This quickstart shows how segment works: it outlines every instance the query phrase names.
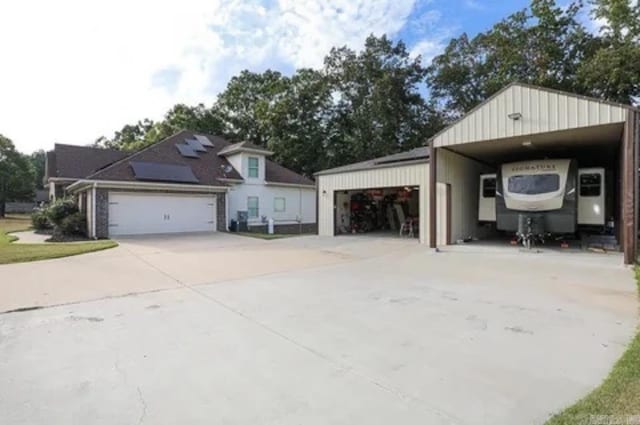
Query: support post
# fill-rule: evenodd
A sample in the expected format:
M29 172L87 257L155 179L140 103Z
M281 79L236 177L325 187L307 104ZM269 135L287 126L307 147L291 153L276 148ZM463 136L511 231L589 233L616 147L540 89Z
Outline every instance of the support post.
M622 144L622 241L624 256L624 263L628 265L635 264L636 260L637 231L636 202L635 196L637 183L637 171L635 168L636 161L635 156L637 154L636 150L637 112L633 110L627 110L627 117L624 128Z
M429 180L428 184L429 190L429 248L437 248L437 190L437 150L434 146L432 141L429 164Z

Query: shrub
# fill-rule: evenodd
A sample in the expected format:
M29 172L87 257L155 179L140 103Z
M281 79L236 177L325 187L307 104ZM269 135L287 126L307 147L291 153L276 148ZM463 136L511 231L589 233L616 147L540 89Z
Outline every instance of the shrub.
M78 212L78 208L74 200L67 198L59 199L53 202L46 210L46 214L50 222L57 227L61 225L63 220L68 217Z
M57 227L62 235L67 236L86 236L86 219L85 215L80 212L76 212L64 218Z
M39 209L32 213L31 218L32 224L35 230L44 230L49 229L52 227L50 222L47 216L46 210Z

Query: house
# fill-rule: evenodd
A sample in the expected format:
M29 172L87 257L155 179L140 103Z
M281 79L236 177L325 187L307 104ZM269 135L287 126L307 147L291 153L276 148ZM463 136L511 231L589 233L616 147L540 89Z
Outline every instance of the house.
M273 219L275 233L303 233L316 231L315 182L270 160L271 151L246 143L232 144L218 136L196 134L189 131L182 131L170 137L133 153L57 144L52 152L48 153L45 179L49 183L51 196L60 196L61 191L76 197L80 208L87 216L87 233L90 237L101 238L123 235L211 231L226 231L239 212L248 218L248 231L267 232L267 220Z
M410 223L405 232L433 248L463 240L489 241L500 229L493 228L479 216L480 202L487 196L496 198L496 173L504 164L555 159L575 161L583 170L601 170L602 178L592 175L577 179L577 186L565 192L578 198L601 196L601 205L591 204L601 223L588 229L594 235L611 239L624 253L624 264L632 264L636 261L638 226L638 163L640 139L640 111L630 106L526 84L514 83L504 88L430 139L427 147L319 172L316 176L318 188L318 234L331 236L368 230L374 224L382 222L378 230L400 236L402 224ZM481 176L493 175L493 187L483 187Z

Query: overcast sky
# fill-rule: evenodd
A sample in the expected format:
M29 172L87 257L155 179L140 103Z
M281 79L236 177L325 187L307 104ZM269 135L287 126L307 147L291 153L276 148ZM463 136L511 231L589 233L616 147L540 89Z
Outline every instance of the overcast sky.
M102 135L110 136L125 124L147 117L158 120L175 102L212 104L231 76L243 69L262 71L269 68L288 73L299 67L319 67L331 46L346 45L358 49L370 33L404 40L415 54L422 54L426 60L441 51L448 39L465 31L472 34L490 27L492 23L528 4L526 0L184 0L177 1L149 0L21 0L0 2L0 133L12 139L19 150L28 153L41 148L50 150L54 143L89 144Z

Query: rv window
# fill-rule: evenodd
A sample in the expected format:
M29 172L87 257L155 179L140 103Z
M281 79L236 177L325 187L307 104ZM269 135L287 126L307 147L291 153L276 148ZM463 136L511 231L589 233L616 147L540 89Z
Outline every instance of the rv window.
M532 175L518 175L509 177L508 182L508 191L512 193L531 195L547 193L559 190L560 178L559 174L534 174Z
M495 198L496 188L496 178L486 178L482 180L483 182L483 198Z
M588 174L584 174L580 175L580 196L585 197L596 197L600 196L601 192L601 175L597 173L592 173Z

